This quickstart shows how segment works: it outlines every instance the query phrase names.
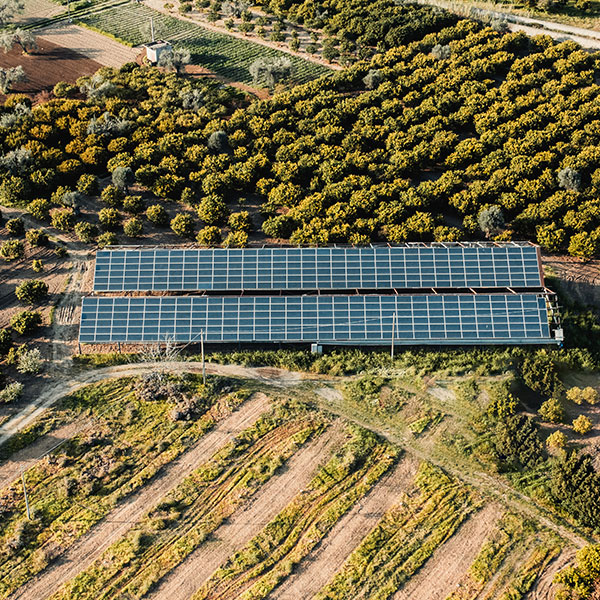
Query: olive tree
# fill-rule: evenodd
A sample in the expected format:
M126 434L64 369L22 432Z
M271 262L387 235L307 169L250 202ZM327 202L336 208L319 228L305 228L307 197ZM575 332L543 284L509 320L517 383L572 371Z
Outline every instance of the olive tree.
M0 34L0 47L2 47L5 53L9 52L15 45L19 45L24 53L28 53L37 50L38 48L37 42L34 34L31 31L18 28L12 31L6 31Z
M505 225L504 217L501 208L498 206L491 206L479 212L478 219L478 224L481 230L485 233L486 237L490 237L494 233L500 230Z
M278 84L290 78L292 73L292 61L286 57L260 57L253 62L248 69L256 84L263 84L272 89Z
M7 94L12 89L15 84L25 82L27 78L21 65L10 68L0 68L0 90L3 94Z
M185 71L185 67L191 62L191 55L189 50L175 48L169 51L163 52L160 56L158 62L158 66L165 68L165 70L181 74Z

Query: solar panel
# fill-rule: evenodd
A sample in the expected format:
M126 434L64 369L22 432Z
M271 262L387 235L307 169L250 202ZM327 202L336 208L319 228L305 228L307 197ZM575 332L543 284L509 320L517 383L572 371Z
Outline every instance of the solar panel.
M375 289L538 287L543 285L536 246L528 245L468 246L423 246L344 248L339 247L317 248L179 249L160 248L104 250L97 253L94 283L94 291L101 292L142 291L229 291L332 290Z
M197 296L191 297L89 297L83 299L79 341L87 343L103 343L120 342L143 343L160 341L199 342L203 331L208 343L257 342L317 342L323 344L390 344L392 337L392 325L396 314L395 340L399 344L515 344L555 342L550 331L546 298L539 294L500 294L488 295L449 294L445 295L345 295L236 297Z

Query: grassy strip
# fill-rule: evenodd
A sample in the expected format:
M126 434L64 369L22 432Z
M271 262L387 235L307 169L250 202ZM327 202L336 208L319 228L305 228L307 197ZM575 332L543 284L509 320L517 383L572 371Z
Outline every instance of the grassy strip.
M28 494L33 514L31 522L26 519L23 495L18 482L2 491L0 498L0 597L6 597L61 554L103 517L123 498L142 486L167 464L186 450L245 398L245 394L231 394L217 401L220 393L203 388L200 377L188 377L186 385L190 393L203 394L204 413L194 421L173 421L168 417L173 405L169 400L140 401L132 390L132 380L126 379L86 387L61 402L62 417L86 414L93 420L93 429L81 433L64 444L57 450L27 471Z
M403 496L401 502L388 512L374 529L351 554L342 568L327 586L320 591L315 598L321 600L339 600L349 598L387 599L420 568L436 549L453 534L462 522L475 507L474 492L468 487L454 480L435 467L427 463L422 463L414 480L420 492L417 496Z
M500 596L499 600L522 600L532 587L538 577L549 563L561 553L562 545L558 540L554 540L554 543L540 545L535 548L514 578Z
M238 506L251 496L310 438L321 433L327 425L322 416L314 411L306 412L304 406L295 402L278 406L218 452L208 463L204 464L170 493L136 526L104 553L96 563L65 586L54 598L63 600L125 598L141 598L165 575L178 565L235 511Z
M352 437L342 448L315 476L304 493L299 495L259 534L212 576L194 596L193 600L238 598L242 600L258 600L266 597L327 534L335 524L382 476L396 461L399 455L398 451L372 433L355 426L348 426Z

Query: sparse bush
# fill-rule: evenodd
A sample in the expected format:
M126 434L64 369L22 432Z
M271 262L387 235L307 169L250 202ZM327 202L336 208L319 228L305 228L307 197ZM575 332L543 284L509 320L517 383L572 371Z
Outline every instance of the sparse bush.
M23 374L37 374L41 372L44 362L45 362L38 347L30 350L26 350L22 353L20 355L17 362L17 370Z
M548 436L546 440L546 445L550 448L562 449L567 445L568 439L566 435L562 431L557 430Z
M75 215L73 209L65 207L66 208L55 208L50 211L51 221L52 226L57 229L63 231L70 231L73 227L75 223Z
M131 195L125 197L123 201L123 210L131 214L138 214L144 211L144 202L141 196L137 195L131 196Z
M27 241L34 246L43 246L47 245L48 241L48 235L43 230L39 229L31 229L26 232L25 236Z
M99 221L102 227L107 230L111 230L117 228L121 222L121 215L117 209L113 208L103 208L99 213Z
M35 273L40 273L44 271L44 268L42 260L38 259L34 259L32 262L32 268Z
M97 226L91 223L85 221L81 221L76 224L74 230L77 237L81 242L88 243L92 243L98 235L98 230Z
M200 245L205 246L211 247L216 246L220 244L222 240L221 231L217 226L207 226L201 229L197 235L196 240Z
M193 219L190 214L184 213L179 213L171 220L170 225L172 231L177 235L181 237L189 238L193 238L194 234L195 224Z
M102 190L101 195L101 200L105 203L110 207L115 208L121 207L124 197L124 193L121 189L114 185L110 185Z
M232 232L239 232L250 233L252 223L248 211L240 211L242 212L232 213L229 218L228 223L230 228Z
M80 176L78 180L76 185L76 189L81 193L85 194L89 196L96 195L99 190L99 186L98 177L92 174L87 174L87 173Z
M97 240L97 244L99 248L103 248L107 246L116 245L118 240L116 235L112 232L105 232L100 235Z
M565 412L561 402L558 398L553 397L543 402L538 412L542 419L554 423L558 423L562 422L565 416Z
M156 204L148 207L146 211L146 216L149 221L158 226L166 226L169 222L169 217L167 212L163 206L158 204Z
M246 247L248 244L248 233L241 231L233 232L228 234L223 243L224 247Z
M143 225L140 219L136 217L132 217L124 222L123 227L124 234L130 237L136 238L142 236L143 230Z
M49 221L50 216L51 203L45 199L40 198L31 201L27 206L27 212L34 218L41 221Z
M24 387L22 383L17 382L13 382L5 386L0 392L0 404L8 404L13 402L19 399L22 395Z

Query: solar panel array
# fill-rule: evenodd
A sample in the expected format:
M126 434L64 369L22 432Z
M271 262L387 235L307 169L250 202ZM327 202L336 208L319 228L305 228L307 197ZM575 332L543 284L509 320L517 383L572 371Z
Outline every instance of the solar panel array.
M179 342L199 342L203 331L207 342L314 342L336 344L378 344L391 342L394 319L396 323L395 340L400 344L550 343L554 341L549 328L546 298L539 294L499 294L489 295L445 294L439 295L323 295L316 296L228 297L203 296L189 297L88 297L83 300L80 334L80 341L89 343L174 341Z
M341 247L319 248L203 249L128 249L99 251L96 260L94 292L143 291L227 291L363 290L437 288L538 288L543 285L536 246L501 245L497 246L424 246L345 248Z

